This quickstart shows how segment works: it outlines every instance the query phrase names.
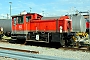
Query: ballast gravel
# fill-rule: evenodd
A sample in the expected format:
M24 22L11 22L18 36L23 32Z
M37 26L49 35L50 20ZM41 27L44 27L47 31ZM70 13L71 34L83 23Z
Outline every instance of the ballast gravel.
M0 60L17 60L9 57L6 57L0 56Z
M0 42L0 47L14 48L19 49L29 50L32 51L30 50L35 51L39 51L39 54L42 55L53 56L65 58L69 58L77 60L90 60L90 52L74 51L68 50L59 49L61 48L58 49L45 47L35 46L25 45L17 44L13 44ZM1 57L0 56L0 58L1 58Z

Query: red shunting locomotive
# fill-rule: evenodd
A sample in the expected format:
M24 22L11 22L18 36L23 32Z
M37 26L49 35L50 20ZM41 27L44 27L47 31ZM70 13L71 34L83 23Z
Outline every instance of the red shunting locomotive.
M71 43L66 41L70 41L71 38L67 36L73 35L71 34L72 28L72 21L69 16L52 17L51 18L49 17L46 18L41 15L40 15L36 13L24 13L26 14L21 13L20 15L16 15L12 16L12 35L11 33L12 42L20 42L24 43L26 40L26 42L30 41L41 42L50 43L54 42L59 43L62 45L70 44Z

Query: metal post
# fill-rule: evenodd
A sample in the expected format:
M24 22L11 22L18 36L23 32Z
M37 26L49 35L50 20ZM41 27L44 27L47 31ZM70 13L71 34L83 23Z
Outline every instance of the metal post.
M30 6L30 12L31 14L31 9L32 9Z
M8 13L7 15L7 20L8 18Z
M8 2L10 3L10 20L11 18L11 6L12 2Z
M44 15L44 11L42 11L43 17Z

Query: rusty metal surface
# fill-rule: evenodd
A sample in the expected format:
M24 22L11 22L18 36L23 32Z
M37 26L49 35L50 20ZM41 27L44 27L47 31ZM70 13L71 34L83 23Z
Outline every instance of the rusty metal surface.
M78 51L86 52L90 52L90 47L89 46L87 47L81 47L83 48L73 47L74 48L70 47L63 47L59 49L67 50Z
M0 47L0 49L11 50L16 51L25 52L32 53L39 54L39 51L37 51L25 50L18 49L10 48Z

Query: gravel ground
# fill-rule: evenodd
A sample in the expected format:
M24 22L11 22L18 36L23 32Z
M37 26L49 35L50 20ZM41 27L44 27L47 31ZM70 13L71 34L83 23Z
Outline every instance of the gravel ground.
M0 55L0 60L17 60L12 58L6 57L1 57Z
M74 51L68 50L59 49L51 48L43 47L29 46L22 45L18 44L9 44L0 42L0 47L14 48L21 49L30 50L39 51L39 54L44 55L51 56L55 56L59 57L68 58L79 60L90 60L90 52Z

